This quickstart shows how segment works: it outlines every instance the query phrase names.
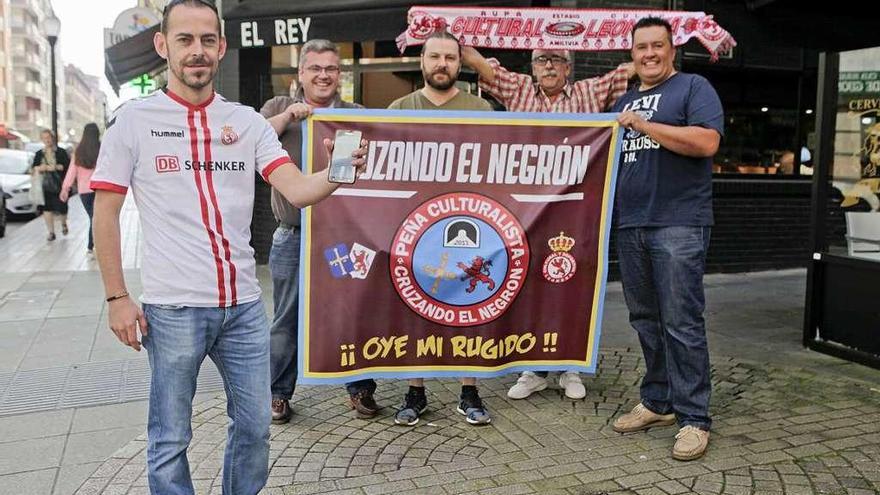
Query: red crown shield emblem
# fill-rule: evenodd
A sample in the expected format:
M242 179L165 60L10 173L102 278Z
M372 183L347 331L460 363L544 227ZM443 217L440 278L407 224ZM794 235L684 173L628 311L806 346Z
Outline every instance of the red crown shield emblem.
M230 145L238 141L239 137L237 133L233 130L232 126L222 126L221 133L221 140L222 144L226 145Z

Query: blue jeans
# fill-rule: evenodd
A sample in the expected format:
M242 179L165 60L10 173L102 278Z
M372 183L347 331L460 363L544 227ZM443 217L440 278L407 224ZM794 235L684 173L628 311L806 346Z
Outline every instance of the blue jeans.
M95 194L94 192L90 193L84 193L80 194L80 198L89 219L88 242L87 249L92 250L94 246L93 239L93 232L92 223Z
M226 308L189 307L145 304L144 309L149 331L142 341L148 353L151 369L151 383L148 420L148 443L147 454L148 476L151 493L165 495L190 495L194 493L186 451L192 437L191 416L198 372L205 357L210 357L219 371L224 383L227 397L227 413L230 418L223 470L222 490L224 494L256 495L264 485L268 476L270 408L268 322L260 300Z
M298 334L298 280L301 233L299 227L289 228L279 226L274 232L269 258L269 266L273 282L274 315L270 333L270 359L272 399L290 400L294 394L298 370L297 356ZM376 384L372 379L351 382L345 385L351 396L364 388L375 392Z
M299 280L298 276L300 247L300 229L279 227L275 230L269 257L269 266L273 283L274 316L270 332L270 359L272 399L291 400L296 384L298 370L297 365Z
M655 228L633 228L619 229L617 240L622 284L631 324L638 334L646 363L646 372L641 385L641 401L650 410L659 414L675 413L680 426L691 425L708 431L712 425L708 409L711 390L708 349L703 314L705 306L703 276L711 229L707 227L674 226Z

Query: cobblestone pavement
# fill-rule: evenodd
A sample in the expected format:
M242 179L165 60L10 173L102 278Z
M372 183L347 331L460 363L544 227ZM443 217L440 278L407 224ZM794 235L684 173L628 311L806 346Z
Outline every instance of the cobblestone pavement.
M880 383L857 380L817 367L771 366L743 360L713 356L712 439L706 457L686 463L673 460L669 454L677 428L657 428L644 433L620 435L610 429L611 418L635 405L643 362L638 348L603 348L597 376L584 378L589 392L585 400L568 401L556 386L517 402L505 397L516 376L480 381L481 393L493 414L493 424L480 428L468 426L454 410L459 385L453 380L428 380L429 411L416 427L394 426L391 417L405 390L405 382L380 381L377 400L386 407L374 421L358 420L344 407L345 393L341 387L299 387L294 405L296 414L290 424L272 427L270 479L264 494L494 494L662 495L667 494L842 494L863 495L880 493ZM225 401L222 395L199 405L194 412L194 436L189 455L198 494L218 494L226 425ZM78 494L148 494L145 467L145 436L138 437L102 464L80 488Z

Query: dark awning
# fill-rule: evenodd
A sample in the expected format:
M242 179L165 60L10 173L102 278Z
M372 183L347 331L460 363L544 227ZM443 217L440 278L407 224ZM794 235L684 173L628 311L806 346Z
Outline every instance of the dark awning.
M338 42L385 40L393 40L407 27L407 12L414 2L401 0L385 0L379 7L374 0L247 0L224 13L226 38L230 49L296 44L300 44L309 39L323 38ZM530 0L492 0L473 2L458 0L420 0L417 5L447 5L466 4L470 6L493 6L525 7L538 3Z
M775 34L781 39L796 46L823 51L843 51L880 46L880 30L877 25L876 15L868 3L856 0L836 0L832 4L824 3L814 4L800 0L746 0L745 5L750 14L749 19L762 29Z
M247 0L224 12L225 31L229 49L302 43L313 38L323 38L338 42L384 40L393 40L406 28L406 14L413 2L402 0L388 0L377 6L374 0ZM105 50L105 74L112 87L118 92L120 86L144 74L151 74L165 67L165 62L153 49L153 36L160 29L158 25ZM458 4L519 7L546 3L546 0L487 0L480 2L469 2L462 0L421 0L419 4L453 5ZM285 24L276 36L276 20ZM245 46L242 46L242 36L245 32ZM263 44L254 43L258 38Z
M144 74L151 74L165 67L165 61L155 51L153 43L154 36L159 30L159 24L151 28L106 49L105 54L105 74L114 91L118 93L120 86Z

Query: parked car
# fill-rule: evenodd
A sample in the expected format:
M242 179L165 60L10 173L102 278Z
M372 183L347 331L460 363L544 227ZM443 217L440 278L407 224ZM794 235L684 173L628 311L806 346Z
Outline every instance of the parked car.
M11 198L11 195L3 191L2 186L0 186L0 238L5 237L6 223L6 212L5 205L7 198Z
M15 214L34 214L38 209L28 196L31 186L31 177L29 173L29 169L33 159L33 154L25 151L6 149L0 149L0 187L4 192L5 199L4 204L5 211Z

